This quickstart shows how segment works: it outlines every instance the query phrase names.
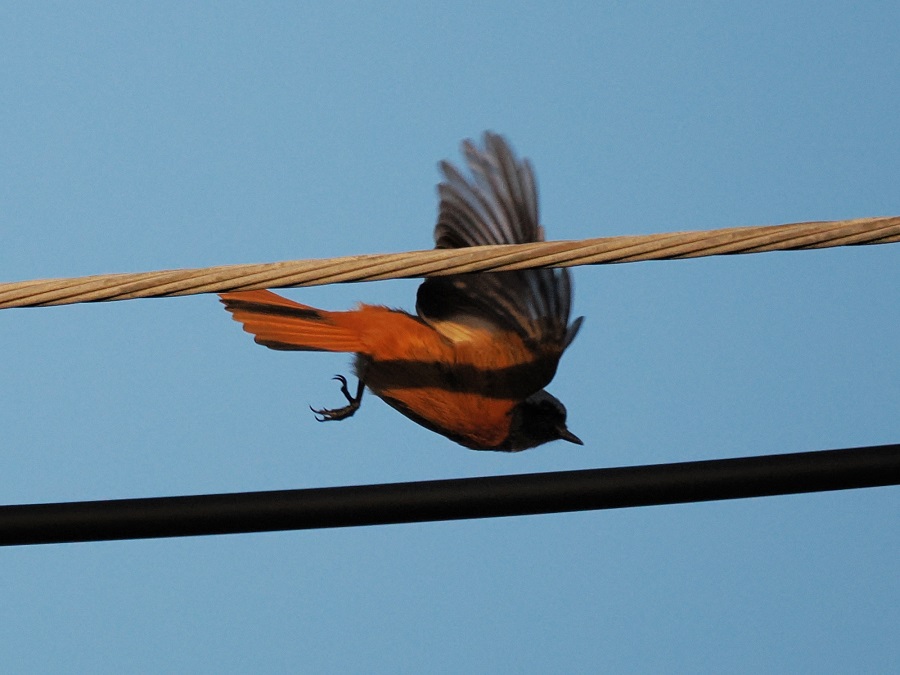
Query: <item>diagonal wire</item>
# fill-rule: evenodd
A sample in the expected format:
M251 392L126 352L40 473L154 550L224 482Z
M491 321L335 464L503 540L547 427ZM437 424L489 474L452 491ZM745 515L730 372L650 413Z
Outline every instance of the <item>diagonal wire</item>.
M439 521L568 512L769 496L895 485L900 484L900 444L858 448L630 467L346 487L66 503L0 506L0 546L190 536Z
M446 275L482 271L500 271L542 267L561 267L775 251L900 242L900 216L726 229L523 244L352 256L327 259L222 266L206 268L103 275L74 278L0 283L0 308L43 306L257 289L309 286L337 283Z

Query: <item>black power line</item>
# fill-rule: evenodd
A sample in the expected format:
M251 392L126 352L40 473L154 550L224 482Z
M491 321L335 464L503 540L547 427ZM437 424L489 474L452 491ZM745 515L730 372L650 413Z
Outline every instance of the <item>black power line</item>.
M900 484L900 444L860 448L645 466L347 487L47 504L0 506L0 546L205 535L450 520L644 506L791 494Z

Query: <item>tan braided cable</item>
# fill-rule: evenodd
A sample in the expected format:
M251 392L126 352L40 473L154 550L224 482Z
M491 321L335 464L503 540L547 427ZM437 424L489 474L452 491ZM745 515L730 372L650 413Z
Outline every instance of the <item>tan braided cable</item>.
M256 289L310 286L346 282L434 276L481 271L501 271L540 267L566 267L590 264L615 263L856 245L900 242L900 216L835 221L600 238L577 241L555 241L526 244L365 255L325 259L221 266L204 268L0 283L0 308L43 306Z

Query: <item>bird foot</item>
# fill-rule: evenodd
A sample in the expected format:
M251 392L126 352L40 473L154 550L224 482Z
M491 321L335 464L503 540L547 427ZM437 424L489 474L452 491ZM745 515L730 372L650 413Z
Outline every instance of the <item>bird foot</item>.
M349 404L341 408L331 409L317 409L310 407L319 422L342 420L350 417L359 409L364 389L364 382L360 379L358 383L357 391L355 396L351 396L346 378L341 375L336 375L333 379L341 382L341 391L347 400Z

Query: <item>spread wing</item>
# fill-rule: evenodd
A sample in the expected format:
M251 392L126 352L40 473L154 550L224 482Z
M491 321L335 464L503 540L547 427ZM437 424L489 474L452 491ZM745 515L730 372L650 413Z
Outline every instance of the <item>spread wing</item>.
M561 353L575 336L581 323L581 317L569 325L572 291L570 273L565 269L540 269L508 272L469 274L430 278L420 285L417 296L417 311L420 317L438 328L444 322L483 327L487 325L517 333L528 344L538 349ZM480 245L530 243L544 240L543 228L539 225L537 192L532 168L527 160L518 161L503 137L486 131L483 150L466 140L462 148L472 176L468 178L446 161L439 165L445 179L438 186L440 201L438 221L434 233L437 248L458 248Z

